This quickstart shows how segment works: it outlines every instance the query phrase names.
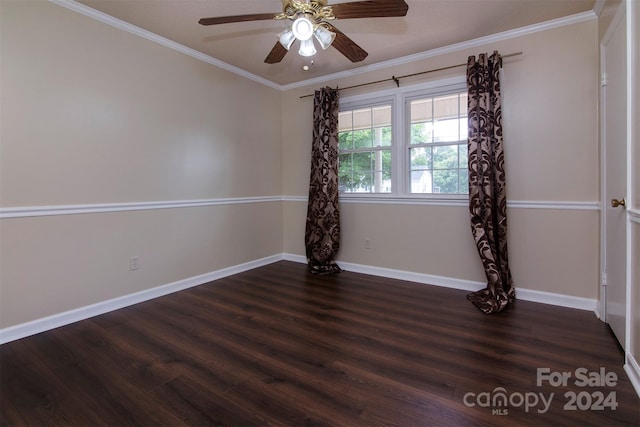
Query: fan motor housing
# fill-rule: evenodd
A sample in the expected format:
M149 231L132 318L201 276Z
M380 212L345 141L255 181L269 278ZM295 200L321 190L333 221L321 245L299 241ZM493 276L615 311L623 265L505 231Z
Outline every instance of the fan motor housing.
M279 20L289 19L290 20L295 20L299 15L304 14L316 23L323 21L336 19L331 6L327 6L327 0L313 0L306 2L298 0L285 0L283 7L283 12L275 16L274 19Z

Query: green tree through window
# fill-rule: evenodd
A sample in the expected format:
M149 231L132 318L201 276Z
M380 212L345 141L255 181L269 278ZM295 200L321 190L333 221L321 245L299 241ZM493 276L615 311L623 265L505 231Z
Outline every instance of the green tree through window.
M390 124L391 106L378 106L364 109L346 111L340 112L339 125L339 148L340 152L339 163L339 173L340 191L345 192L391 192L391 178L392 156L391 152L392 140L392 130Z

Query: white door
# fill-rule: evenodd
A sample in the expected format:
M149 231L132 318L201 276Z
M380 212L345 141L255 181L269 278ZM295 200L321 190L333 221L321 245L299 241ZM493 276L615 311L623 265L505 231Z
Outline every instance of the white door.
M627 95L626 84L626 25L624 15L620 20L615 19L604 41L602 50L604 71L602 98L603 107L604 167L603 203L604 227L604 252L605 318L624 349L625 343L626 313L626 216L625 207L627 163L626 142L626 99Z

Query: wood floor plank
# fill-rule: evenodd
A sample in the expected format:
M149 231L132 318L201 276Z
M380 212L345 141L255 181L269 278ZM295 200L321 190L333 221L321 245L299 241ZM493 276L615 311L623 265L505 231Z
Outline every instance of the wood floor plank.
M407 327L389 329L383 325L375 328L375 339L370 338L373 334L369 335L372 331L366 330L367 324L352 316L344 322L337 318L328 321L320 320L315 318L308 322L303 319L299 319L292 325L284 324L280 332L277 325L272 326L271 336L279 332L293 338L298 342L310 348L323 343L321 333L328 332L329 342L328 347L336 346L335 339L341 339L338 347L350 353L350 357L356 357L360 347L365 346L360 355L362 357L374 354L382 354L386 350L389 354L385 355L393 362L395 356L400 356L407 360L405 367L411 374L407 376L412 380L418 378L419 366L411 366L411 363L416 363L438 365L446 364L448 368L455 368L451 363L456 360L463 364L469 361L465 358L458 357L460 350L466 350L454 344L461 342L460 337L447 334L446 325L443 325L437 336L438 341L447 346L448 352L428 352L432 344L432 337L419 331L403 339L407 334ZM490 363L496 359L490 357L493 353L490 347L476 345L474 357L479 358L483 356L482 352L486 349ZM278 310L282 310L283 302L272 297L269 303L264 303L266 307L277 302ZM242 295L244 301L251 300L247 294ZM463 346L468 350L469 344L466 339ZM358 323L363 323L365 329L358 328ZM259 299L251 302L257 305L261 304ZM366 348L367 342L358 341L369 341L370 348ZM512 367L502 365L502 370ZM290 311L286 315L293 316L294 312ZM359 363L368 363L365 359ZM315 352L323 350L316 348ZM218 299L221 293L217 293ZM415 350L421 348L421 352ZM299 356L304 360L305 356ZM441 379L442 383L447 379ZM343 325L348 324L348 328ZM447 377L452 376L447 373Z
M77 323L72 330L63 328L60 332L62 340L86 354L84 360L119 373L129 383L135 384L136 389L148 391L160 386L174 379L177 375L170 370L165 368L164 364L158 362L152 353L141 351L137 341L122 341L116 335L98 326L92 321Z
M297 383L313 388L315 393L331 394L337 391L335 379L327 367L328 362L325 352L311 346L291 345L291 337L278 336L273 328L256 327L255 324L245 325L219 319L216 323L218 329L208 336L200 338L211 344L217 344L234 352L236 360L244 362L243 371L251 373L253 377L261 378L263 382L270 384ZM169 303L161 310L165 316L172 316L173 322L181 322L177 311L182 304L176 305ZM190 305L189 322L194 323L206 319L207 311L199 312L194 306Z
M464 426L560 425L567 426L640 426L640 402L622 368L623 358L608 328L591 313L517 300L507 311L487 317L465 299L466 292L347 272L331 276L312 276L301 263L279 262L0 346L0 425L132 425L415 426L419 425ZM619 377L615 386L581 387L570 381L566 386L536 385L537 368L546 368L554 372L573 372L582 366L590 372L602 369ZM566 410L566 392L581 393L616 392L616 410ZM540 413L541 405L526 408L515 400L506 407L482 406L478 395L490 396L497 389L513 396L554 395L547 412ZM501 416L493 410L508 409Z
M188 425L215 426L238 425L257 425L265 423L265 419L256 414L249 413L242 407L236 406L222 395L211 392L211 388L203 386L199 383L185 376L180 376L153 391L155 396Z
M65 381L61 380L33 353L24 344L23 340L5 344L0 347L0 425L45 425L49 426L80 425L105 425L101 418L96 414L83 408L82 398L69 389Z

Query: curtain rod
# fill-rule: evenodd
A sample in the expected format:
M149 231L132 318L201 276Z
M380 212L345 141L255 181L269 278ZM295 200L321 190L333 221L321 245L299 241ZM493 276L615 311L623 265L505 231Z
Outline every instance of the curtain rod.
M400 79L406 78L429 73L451 69L460 67L468 65L465 63L444 67L438 68L420 72L405 75L401 76L393 76L390 78L369 82L350 86L342 88L337 88L339 91L344 90L376 84L384 82L391 81L395 82L398 88L400 84ZM517 52L515 53L507 54L502 56L503 59L515 56L522 55L524 52ZM300 99L309 97L314 96L314 94L300 95Z

